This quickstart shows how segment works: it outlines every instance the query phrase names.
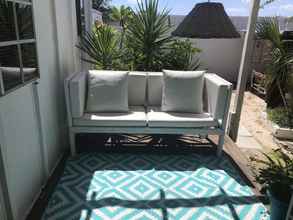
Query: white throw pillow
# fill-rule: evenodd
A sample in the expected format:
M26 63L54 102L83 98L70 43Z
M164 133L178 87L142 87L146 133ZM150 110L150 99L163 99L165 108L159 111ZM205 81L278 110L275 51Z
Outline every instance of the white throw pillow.
M92 70L89 71L88 84L87 112L128 112L129 108L128 107L128 72L124 71L100 71Z
M162 104L162 111L171 112L179 112L198 113L202 113L203 109L203 98L204 76L205 71L181 71L163 70L163 81Z

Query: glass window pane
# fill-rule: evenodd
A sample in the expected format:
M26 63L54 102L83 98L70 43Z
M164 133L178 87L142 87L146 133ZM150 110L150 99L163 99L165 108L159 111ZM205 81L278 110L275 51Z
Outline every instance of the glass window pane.
M18 23L19 35L19 39L33 39L34 37L34 31L33 16L32 9L31 5L21 4L18 3L15 5L16 9L17 19Z
M16 36L14 19L13 10L13 3L5 0L0 0L0 40L1 42L5 41L9 41L16 40Z
M12 46L0 47L0 71L2 74L3 81L4 85L4 89L5 91L9 90L22 83L20 71L19 59L18 50L16 44Z
M34 78L38 77L38 66L36 48L36 44L34 43L30 43L28 44L23 44L21 45L22 59L23 65L24 81L28 81Z

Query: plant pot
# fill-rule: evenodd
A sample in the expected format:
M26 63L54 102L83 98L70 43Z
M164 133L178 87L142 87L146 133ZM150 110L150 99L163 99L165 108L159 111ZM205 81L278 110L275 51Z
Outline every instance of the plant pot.
M272 122L273 132L273 134L276 138L289 140L293 140L293 129L287 128L283 128L276 124Z
M285 220L288 208L289 208L289 204L283 202L279 200L268 191L267 193L270 199L271 206L270 215L270 220Z

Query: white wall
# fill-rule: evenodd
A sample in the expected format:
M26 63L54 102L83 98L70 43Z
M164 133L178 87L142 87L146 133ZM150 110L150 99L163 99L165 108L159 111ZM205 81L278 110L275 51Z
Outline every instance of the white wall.
M28 85L0 99L0 112L2 152L6 174L8 190L12 209L15 219L22 219L24 214L38 193L44 180L43 164L41 158L41 149L40 147L37 120L34 108L35 104L32 92L32 85Z
M47 179L45 166L48 166L48 172L52 171L67 146L66 142L67 140L66 131L67 127L63 89L63 80L66 75L74 71L76 67L75 60L76 60L74 44L74 23L71 16L76 11L72 11L75 1L69 0L56 1L48 0L33 0L36 32L38 57L40 72L40 79L36 91L33 83L26 86L13 92L6 96L0 98L0 144L3 155L7 177L8 188L14 219L20 220L24 218ZM57 12L54 8L58 8Z
M238 39L194 39L190 40L195 44L193 45L203 50L200 55L200 59L202 64L202 68L206 68L210 72L216 73L231 82L236 82L237 80L240 63L244 38L240 38Z

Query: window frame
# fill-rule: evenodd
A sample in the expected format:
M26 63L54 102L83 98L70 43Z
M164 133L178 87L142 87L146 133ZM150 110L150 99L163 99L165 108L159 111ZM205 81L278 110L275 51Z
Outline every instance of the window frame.
M5 88L2 74L0 69L0 98L33 82L37 81L40 77L40 75L38 57L37 42L36 38L35 23L33 0L28 1L26 0L4 0L13 4L13 16L15 32L16 36L16 40L2 41L0 41L0 49L1 47L12 46L16 46L18 55L21 78L21 83L7 90L5 90ZM31 7L33 27L33 38L27 39L20 39L19 26L17 16L16 8L15 5L17 4L28 5ZM24 77L23 64L22 49L22 45L31 44L31 43L35 44L35 51L37 66L37 71L35 74L35 76L30 79L26 81L25 81Z

